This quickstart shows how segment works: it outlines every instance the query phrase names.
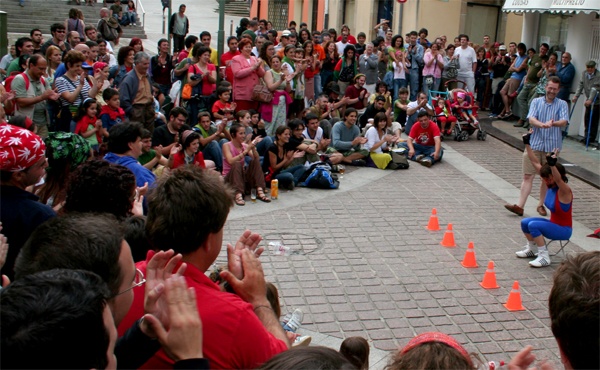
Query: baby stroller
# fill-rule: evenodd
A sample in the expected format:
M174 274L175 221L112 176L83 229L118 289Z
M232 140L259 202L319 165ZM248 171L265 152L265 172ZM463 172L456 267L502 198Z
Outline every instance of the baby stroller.
M466 141L477 130L477 140L485 141L487 137L487 133L481 126L478 121L478 117L477 113L478 107L474 104L475 100L473 93L468 91L466 88L466 83L462 81L457 80L455 81L462 84L464 88L456 88L450 91L449 92L449 99L453 114L458 120L458 121L454 129L454 139L457 141ZM471 113L468 118L464 118L464 109L460 106L464 104L465 104L471 107L467 109ZM463 99L463 104L458 101Z

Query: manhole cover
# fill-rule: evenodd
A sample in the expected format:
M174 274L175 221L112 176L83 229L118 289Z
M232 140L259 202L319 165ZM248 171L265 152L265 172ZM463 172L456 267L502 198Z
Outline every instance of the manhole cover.
M304 255L312 253L322 248L323 244L323 241L313 235L305 234L279 233L263 234L263 240L270 255Z

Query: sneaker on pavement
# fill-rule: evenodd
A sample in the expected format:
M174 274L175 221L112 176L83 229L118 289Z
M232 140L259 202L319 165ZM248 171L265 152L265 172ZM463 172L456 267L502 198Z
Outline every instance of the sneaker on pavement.
M294 341L292 344L293 347L300 346L309 346L310 342L311 342L312 338L311 336L298 336Z
M538 256L535 260L529 262L529 265L533 267L539 268L540 267L545 267L550 266L551 262L549 255L549 253L546 249L546 251L539 251Z
M420 154L415 157L415 161L420 162L425 156L426 155Z
M284 330L289 331L295 333L300 327L302 323L303 317L303 312L299 309L295 309L283 327ZM285 321L285 316L284 319Z
M424 158L420 160L419 163L426 167L431 167L433 163L432 163L431 159L427 158Z
M359 160L352 160L351 165L353 166L357 166L362 167L366 166L366 161L362 159L357 159Z
M537 246L532 247L528 244L522 248L524 249L515 253L517 257L522 258L532 258L538 256L538 253Z

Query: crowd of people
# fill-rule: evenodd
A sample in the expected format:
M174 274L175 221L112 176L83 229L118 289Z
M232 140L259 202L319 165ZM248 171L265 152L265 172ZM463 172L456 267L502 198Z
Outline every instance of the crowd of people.
M464 91L476 93L477 100L463 106L468 121L471 106L486 110L498 103L503 117L510 115L515 96L523 120L534 127L525 141L523 195L528 196L535 173L543 178L545 206L551 211L551 219L525 218L520 225L528 243L516 256L533 258L534 268L551 265L543 237L568 239L572 232L572 193L558 155L565 125L569 87L563 78L571 57L559 68L545 44L527 58L524 44L493 44L486 35L481 45L472 45L467 35L460 35L449 45L444 35L430 42L426 28L395 36L385 21L375 28L377 36L371 43L363 32L353 36L348 28L309 31L305 23L277 32L267 20L243 19L236 35L227 38L227 50L219 59L208 32L189 36L189 21L182 3L168 22L173 49L167 39L158 40L156 56L149 56L138 38L120 46L121 27L137 21L116 2L111 8L101 8L98 26L85 25L76 8L65 22L51 25L52 38L44 43L39 28L19 39L0 65L6 78L0 90L1 232L0 236L2 367L10 368L90 367L120 368L305 368L368 369L369 346L364 338L347 338L339 350L305 346L309 341L295 333L301 320L296 313L282 317L277 288L265 280L260 259L262 236L246 230L234 245L227 245L227 267L210 275L223 241L223 228L232 205L244 206L246 195L267 203L272 179L282 188L294 190L307 175L308 164L322 162L334 170L347 165L392 169L408 168L406 157L428 168L443 159L442 136L456 124L441 98L431 107L428 94L464 80ZM599 252L566 258L557 271L549 302L553 331L566 368L598 368ZM475 369L483 361L444 333L423 333L392 356L388 369L437 368ZM599 76L591 61L573 101L584 93L592 115ZM528 346L511 361L513 369L526 369L535 359ZM522 216L524 203L506 208ZM582 334L579 327L597 328Z

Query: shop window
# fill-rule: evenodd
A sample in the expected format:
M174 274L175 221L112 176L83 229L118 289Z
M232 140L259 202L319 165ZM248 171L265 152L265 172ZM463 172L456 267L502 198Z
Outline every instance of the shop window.
M569 15L561 14L541 13L538 32L538 41L534 47L537 51L541 43L547 43L550 47L550 53L558 51L560 52L564 52L568 29L568 21L570 17Z

